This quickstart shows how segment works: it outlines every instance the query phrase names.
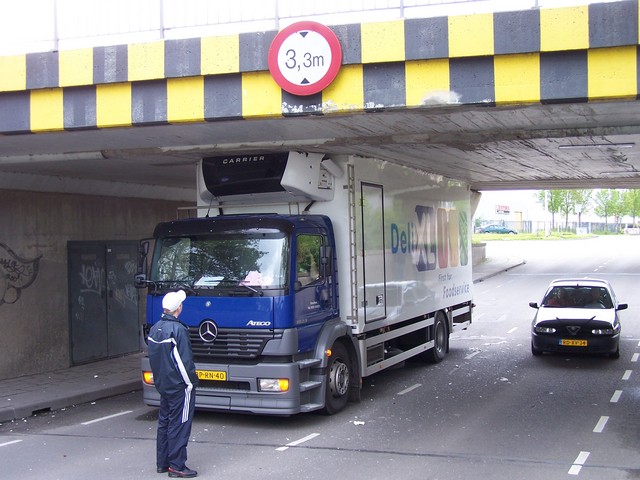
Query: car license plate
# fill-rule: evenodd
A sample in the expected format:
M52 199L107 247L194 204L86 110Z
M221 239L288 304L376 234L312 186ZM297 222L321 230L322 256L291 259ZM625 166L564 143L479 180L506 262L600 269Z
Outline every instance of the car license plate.
M565 339L561 339L560 341L560 345L563 346L580 347L584 347L588 346L588 342L587 340Z
M227 373L224 371L214 371L200 370L196 370L197 377L201 380L208 380L227 381Z

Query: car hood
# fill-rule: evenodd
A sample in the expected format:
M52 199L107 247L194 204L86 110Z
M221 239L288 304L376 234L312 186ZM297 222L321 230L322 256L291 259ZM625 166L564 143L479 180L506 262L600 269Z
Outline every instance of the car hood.
M596 309L574 308L558 308L540 307L535 319L535 323L538 324L541 322L561 322L559 323L570 322L573 324L578 324L590 321L599 321L606 322L610 324L614 323L616 316L616 311L613 309Z

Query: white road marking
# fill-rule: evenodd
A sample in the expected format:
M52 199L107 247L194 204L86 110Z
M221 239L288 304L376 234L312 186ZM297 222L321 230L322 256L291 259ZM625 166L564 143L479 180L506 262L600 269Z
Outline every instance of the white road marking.
M609 419L609 416L601 416L598 422L593 430L594 433L602 433L606 424Z
M632 357L631 362L637 362L640 356L640 354L638 353L634 353Z
M511 329L506 333L509 334L510 334L514 332L519 328L517 327L515 327Z
M617 403L620 398L622 391L620 390L616 390L610 400L610 403Z
M422 386L423 385L418 383L401 391L402 392L398 392L397 395L403 395L413 390Z
M89 421L85 422L82 422L81 425L88 425L106 420L108 420L114 418L131 413L133 412L131 411L124 411L119 413L103 417Z
M19 443L23 441L21 440L12 440L14 441L10 441L3 443L0 444L0 447L8 446L9 445Z
M632 373L632 370L626 370L622 378L622 380L629 380L630 377Z
M319 433L313 433L311 434L298 440L291 442L284 446L280 447L275 450L279 451L284 451L288 449L289 447L298 445L314 438L320 435Z
M581 451L575 461L571 468L569 469L568 474L573 475L578 475L582 467L590 454L590 452Z
M465 360L468 360L479 354L481 352L478 350L470 354L465 357Z

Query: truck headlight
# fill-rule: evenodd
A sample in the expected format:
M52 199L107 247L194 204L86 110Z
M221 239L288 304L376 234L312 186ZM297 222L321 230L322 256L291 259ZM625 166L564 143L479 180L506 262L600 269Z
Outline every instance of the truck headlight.
M289 390L289 379L270 379L258 379L259 390L265 392L285 392Z

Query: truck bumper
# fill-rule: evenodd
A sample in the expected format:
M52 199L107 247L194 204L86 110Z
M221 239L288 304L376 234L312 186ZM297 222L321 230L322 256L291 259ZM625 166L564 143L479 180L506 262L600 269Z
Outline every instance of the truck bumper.
M259 414L282 415L289 415L321 408L322 405L314 403L301 408L301 398L299 374L300 370L299 365L295 363L282 364L276 363L262 363L251 365L232 365L196 363L196 370L226 372L227 381L202 381L196 388L196 409L215 411L232 411ZM289 379L289 389L285 392L263 392L259 390L259 379L271 379L274 378ZM152 406L160 406L160 396L154 386L143 383L143 399L145 404ZM151 371L148 357L142 357L142 371Z

